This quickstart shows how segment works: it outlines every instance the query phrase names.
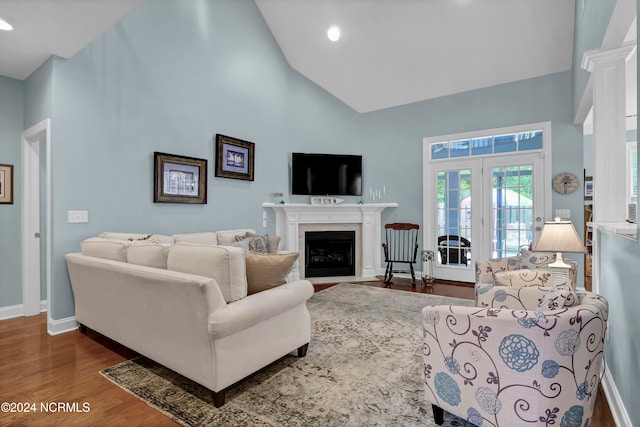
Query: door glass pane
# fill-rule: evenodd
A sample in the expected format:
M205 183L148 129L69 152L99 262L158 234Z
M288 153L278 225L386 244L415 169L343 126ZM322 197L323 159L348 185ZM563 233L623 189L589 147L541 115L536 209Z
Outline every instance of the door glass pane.
M516 255L522 248L527 249L531 245L533 237L533 168L531 165L492 168L492 175L493 200L492 209L492 233L493 257L498 258Z
M438 249L437 260L438 265L467 266L472 265L470 248L471 228L471 170L466 169L437 172L437 197L438 201L437 216L437 228L436 232Z

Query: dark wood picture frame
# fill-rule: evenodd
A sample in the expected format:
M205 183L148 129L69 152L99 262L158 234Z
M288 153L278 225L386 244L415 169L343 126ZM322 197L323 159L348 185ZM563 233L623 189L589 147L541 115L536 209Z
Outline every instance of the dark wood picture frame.
M255 145L254 143L223 135L217 133L216 138L216 159L215 176L220 177L244 180L254 181L254 153Z
M158 152L154 152L154 203L180 203L203 204L207 204L207 160Z
M13 165L7 164L0 164L0 204L14 204L14 186Z

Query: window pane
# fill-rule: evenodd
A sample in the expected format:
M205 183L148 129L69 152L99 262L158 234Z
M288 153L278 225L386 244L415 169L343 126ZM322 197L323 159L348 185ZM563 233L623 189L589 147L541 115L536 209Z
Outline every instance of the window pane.
M483 138L475 138L471 140L472 148L472 155L492 154L492 145L493 139L490 137L485 137Z
M469 140L459 140L457 141L451 141L450 146L450 158L457 157L469 157Z
M532 132L527 132L518 134L519 145L518 149L521 151L538 149L542 149L542 131L536 131Z
M518 135L514 134L498 136L494 137L494 152L497 153L513 152L517 151L517 136Z
M447 142L443 142L441 143L435 143L431 145L431 158L434 159L444 159L449 157L449 143Z

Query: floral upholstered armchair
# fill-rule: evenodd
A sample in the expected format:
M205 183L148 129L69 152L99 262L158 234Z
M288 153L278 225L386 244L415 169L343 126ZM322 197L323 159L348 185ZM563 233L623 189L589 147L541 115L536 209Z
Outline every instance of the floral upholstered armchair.
M608 312L608 305L605 299L591 292L575 291L568 286L546 287L523 287L495 286L479 296L479 307L429 306L422 309L424 345L424 374L426 399L433 404L435 423L442 424L445 410L478 426L510 427L523 425L540 426L584 427L588 425L592 415L598 386L603 370L603 351Z
M526 251L521 251L519 255L500 259L481 260L476 262L476 282L475 291L477 296L493 286L508 286L517 287L532 286L543 287L552 285L552 273L548 265L556 261L556 254ZM564 258L565 262L571 266L564 283L576 289L577 264L574 260Z

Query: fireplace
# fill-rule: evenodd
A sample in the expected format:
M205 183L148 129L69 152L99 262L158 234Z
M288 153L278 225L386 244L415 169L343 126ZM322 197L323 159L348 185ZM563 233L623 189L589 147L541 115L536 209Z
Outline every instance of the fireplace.
M305 262L306 258L305 243L305 233L312 231L355 231L355 276L362 277L373 277L384 272L381 263L381 233L382 227L381 214L384 209L397 207L397 203L372 203L325 205L318 205L289 203L283 204L265 203L262 207L274 209L276 219L276 230L275 234L282 237L280 249L300 253L298 260L294 265L291 274L293 278L305 278Z
M356 235L355 231L307 231L305 234L305 277L312 277L339 276L351 276L355 275L356 240Z

